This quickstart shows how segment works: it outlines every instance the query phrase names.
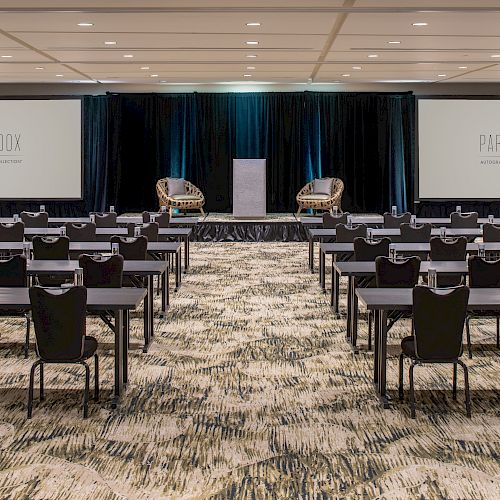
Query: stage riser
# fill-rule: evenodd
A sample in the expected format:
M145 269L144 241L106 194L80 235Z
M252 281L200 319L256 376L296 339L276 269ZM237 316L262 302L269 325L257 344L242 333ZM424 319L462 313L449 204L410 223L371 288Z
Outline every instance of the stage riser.
M208 222L204 221L197 224L193 229L192 241L203 242L299 242L307 241L307 236L304 228L300 222Z

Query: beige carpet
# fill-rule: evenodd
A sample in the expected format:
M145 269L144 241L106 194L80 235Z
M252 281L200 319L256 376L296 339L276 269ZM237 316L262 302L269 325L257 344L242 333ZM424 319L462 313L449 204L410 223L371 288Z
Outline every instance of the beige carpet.
M458 402L451 399L451 367L416 369L417 419L411 421L407 402L394 404L390 410L380 409L371 381L372 353L352 354L344 339L345 320L334 319L313 275L307 271L307 244L192 244L192 268L179 292L173 295L168 319L158 322L156 341L147 355L140 352L140 317L134 318L130 372L131 385L121 407L113 412L108 405L112 386L112 337L99 322L89 322L91 332L99 338L102 364L102 403L91 403L89 420L81 419L82 374L79 368L62 366L46 368L46 401L36 401L32 421L26 421L26 390L31 361L22 358L23 321L3 320L0 324L0 498L62 498L95 499L136 498L414 498L491 499L500 497L499 353L494 346L494 321L475 322L472 339L479 345L470 366L473 418L465 418L461 377ZM403 322L392 330L388 378L391 395L396 393L398 339L407 333L408 324ZM366 340L366 325L361 323L361 344Z

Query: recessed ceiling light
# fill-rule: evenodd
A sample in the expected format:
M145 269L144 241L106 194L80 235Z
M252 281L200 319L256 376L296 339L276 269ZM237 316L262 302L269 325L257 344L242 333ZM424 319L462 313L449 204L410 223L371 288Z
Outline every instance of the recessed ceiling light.
M254 70L257 68L254 66L247 66L246 69L249 70Z
M458 69L468 69L468 67L466 66L459 66Z
M386 43L391 44L401 44L401 41L389 41Z
M91 27L95 25L93 23L83 22L82 23L78 23L78 26L83 27Z
M257 45L260 43L257 41L246 41L245 43L248 45Z
M363 68L360 66L353 66L352 69L356 70L360 70Z
M259 22L250 22L245 24L247 25L245 26L261 26L261 23Z
M248 58L257 58L257 55L253 54L250 54L245 56Z
M156 74L151 74L150 77L157 77L160 75Z
M448 75L444 74L439 74L436 76L441 77L445 77Z
M62 77L65 75L61 74L56 74L56 77Z
M342 74L342 77L350 77L350 74Z
M104 44L107 45L116 45L117 42L115 41L105 41Z
M378 55L376 54L370 54L369 53L368 58L378 58Z
M252 75L250 74L245 74L242 76L247 77L252 77Z
M42 67L35 67L36 70L43 70L46 68Z
M126 54L122 56L125 58L132 58L135 56L132 54Z
M2 55L1 58L11 58L14 56L10 55Z
M411 26L413 26L417 27L428 26L428 23L426 22L415 22L411 24L413 25Z
M500 58L500 54L494 54L489 57L496 58Z
M143 70L148 70L151 68L148 66L144 66L139 69Z
M160 83L165 84L163 83L167 83L167 81L163 80L161 80Z

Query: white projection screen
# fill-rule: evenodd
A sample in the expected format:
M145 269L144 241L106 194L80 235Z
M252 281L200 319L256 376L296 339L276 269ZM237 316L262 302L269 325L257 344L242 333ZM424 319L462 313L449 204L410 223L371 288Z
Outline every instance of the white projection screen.
M36 200L51 199L82 199L82 128L81 121L82 111L80 99L47 99L45 100L0 100L0 199L32 199Z
M418 99L418 199L451 199L455 200L468 199L487 199L491 200L500 198L500 100L448 99Z

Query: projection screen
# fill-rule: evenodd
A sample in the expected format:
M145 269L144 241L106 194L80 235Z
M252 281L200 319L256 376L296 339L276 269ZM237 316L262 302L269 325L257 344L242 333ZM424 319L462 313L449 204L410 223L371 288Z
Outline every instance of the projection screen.
M0 198L12 200L19 199L82 199L82 150L81 101L77 99L48 99L46 100L0 100Z
M500 100L446 99L426 99L418 100L418 198L423 199L500 199Z

